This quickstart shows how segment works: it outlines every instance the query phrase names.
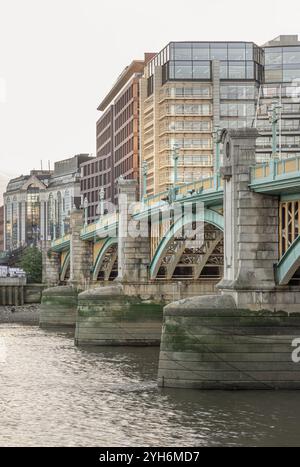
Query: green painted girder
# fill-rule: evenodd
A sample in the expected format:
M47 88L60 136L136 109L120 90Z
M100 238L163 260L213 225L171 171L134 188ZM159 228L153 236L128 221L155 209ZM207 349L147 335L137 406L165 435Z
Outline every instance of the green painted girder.
M270 177L263 178L253 182L249 185L252 190L258 193L263 193L277 195L299 192L300 182L300 172L288 174L278 176L274 179Z
M251 181L249 186L255 191L261 193L265 193L277 195L287 193L292 193L299 189L300 179L300 156L283 159L279 159L271 158L270 161L250 167L250 175Z
M208 190L188 196L181 197L177 197L175 204L189 204L197 202L201 202L204 204L205 208L222 206L224 197L223 188L219 188L218 190ZM155 214L159 213L164 206L168 207L168 203L162 201L156 205L149 207L145 206L145 210L138 213L132 217L136 220L143 220L149 217L153 216L154 220L156 219Z
M70 250L70 239L66 240L61 242L62 243L56 244L52 244L51 249L52 251L57 252L62 252L68 250Z
M93 268L93 280L97 280L98 275L100 270L106 253L110 247L116 244L118 244L118 238L114 237L108 237L99 252Z
M292 244L281 259L277 265L275 271L276 280L277 284L282 285L287 285L294 275L297 270L299 269L300 265L300 236L299 235L295 241Z
M98 239L102 239L107 237L111 238L115 237L118 231L118 224L117 222L113 222L112 224L100 227L100 228L95 230L91 232L84 232L84 228L83 230L80 237L83 240L91 241L95 241Z
M66 255L64 262L61 268L60 275L60 279L62 282L65 278L66 273L70 264L70 250Z
M158 271L160 264L162 258L170 242L174 237L179 230L185 225L189 225L193 222L205 222L213 225L218 228L222 231L224 231L224 217L217 212L209 209L204 209L203 211L196 213L196 215L190 213L184 217L184 224L182 218L177 220L170 229L167 233L161 240L154 255L150 264L150 277L153 279L156 275Z

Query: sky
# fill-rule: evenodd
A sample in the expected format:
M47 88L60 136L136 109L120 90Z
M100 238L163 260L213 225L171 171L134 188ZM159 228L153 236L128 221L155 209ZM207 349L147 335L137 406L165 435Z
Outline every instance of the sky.
M169 41L192 40L223 40L252 41L261 44L281 34L299 34L300 0L255 0L246 2L239 0L109 0L0 0L0 187L3 176L20 175L41 167L41 159L45 169L50 162L70 157L81 152L95 154L95 124L100 115L96 108L124 68L134 59L142 59L144 52L159 52Z

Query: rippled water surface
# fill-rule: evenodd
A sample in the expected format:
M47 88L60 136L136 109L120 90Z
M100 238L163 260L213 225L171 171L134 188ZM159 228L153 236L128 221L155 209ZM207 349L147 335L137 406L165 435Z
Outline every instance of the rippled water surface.
M155 386L158 360L158 349L148 348L75 348L72 338L61 333L48 333L35 327L12 325L0 325L0 446L156 446L271 445L300 445L300 391L286 392L239 392L160 390Z

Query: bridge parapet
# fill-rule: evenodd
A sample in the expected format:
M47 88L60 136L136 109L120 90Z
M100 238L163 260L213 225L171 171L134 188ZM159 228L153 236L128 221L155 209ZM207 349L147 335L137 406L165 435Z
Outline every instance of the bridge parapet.
M260 164L252 165L250 169L250 186L255 191L273 192L278 194L278 189L287 191L294 190L295 187L299 187L300 179L300 157L293 157L295 158L281 159L272 159L268 162Z
M98 221L85 226L81 230L80 234L82 239L87 240L95 239L95 237L100 236L100 237L107 236L116 236L116 229L114 229L114 232L111 232L111 229L118 224L119 217L117 212L113 212L115 213L110 213L100 217Z
M70 234L63 236L52 241L51 246L51 248L52 250L57 252L62 251L66 249L69 249L70 247L71 234Z

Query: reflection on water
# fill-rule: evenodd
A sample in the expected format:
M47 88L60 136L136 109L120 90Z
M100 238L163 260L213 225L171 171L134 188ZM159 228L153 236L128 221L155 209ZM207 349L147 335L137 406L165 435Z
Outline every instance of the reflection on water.
M291 445L300 446L300 391L224 392L215 391L157 390L156 379L159 349L146 348L75 348L71 337L63 334L46 332L34 327L11 325L0 325L0 345L2 356L0 360L0 446L146 446Z

